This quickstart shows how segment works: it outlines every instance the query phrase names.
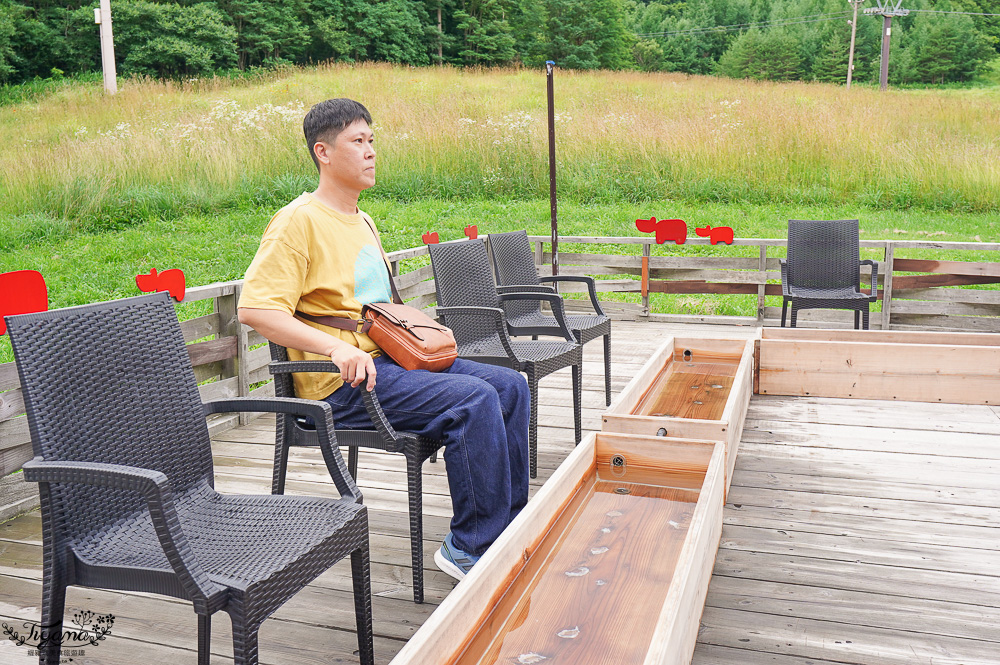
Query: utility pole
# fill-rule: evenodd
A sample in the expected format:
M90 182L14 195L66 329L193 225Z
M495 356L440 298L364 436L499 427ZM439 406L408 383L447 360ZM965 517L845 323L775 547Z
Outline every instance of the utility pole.
M868 8L863 11L866 14L883 16L883 25L880 80L880 91L886 91L887 87L890 38L891 34L891 21L894 16L907 16L910 10L901 8L902 0L898 0L894 5L891 0L877 0L878 8Z
M847 77L846 88L849 89L851 85L854 66L853 62L854 58L857 22L858 6L866 0L848 0L853 7L853 20L850 21L851 27L851 37Z
M555 140L554 107L554 97L553 78L555 62L550 60L545 62L547 79L547 102L549 149L550 199L551 235L552 262L551 260L552 275L559 275L558 248L558 233L556 187L556 163Z
M114 52L110 0L100 0L100 7L94 9L95 21L100 27L100 40L104 87L105 91L110 94L115 94L117 90L116 68Z

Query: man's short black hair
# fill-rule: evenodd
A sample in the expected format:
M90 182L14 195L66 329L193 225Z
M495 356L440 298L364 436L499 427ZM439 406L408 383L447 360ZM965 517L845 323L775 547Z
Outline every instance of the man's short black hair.
M373 121L368 110L359 102L345 98L335 98L318 103L311 108L303 122L303 128L310 155L319 170L319 164L314 151L314 145L320 141L332 144L341 131L351 124L363 118L370 126Z

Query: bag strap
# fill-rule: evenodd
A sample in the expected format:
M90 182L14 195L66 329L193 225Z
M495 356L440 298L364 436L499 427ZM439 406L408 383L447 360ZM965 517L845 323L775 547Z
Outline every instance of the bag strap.
M370 329L373 321L363 318L358 320L347 317L323 316L315 316L296 310L294 314L301 318L326 326L363 334L367 334Z
M389 268L390 261L381 244L380 236L376 229L373 220L367 214L359 210L359 212L370 228L378 244L381 253L386 264L393 302L397 304L404 304L396 288L391 271Z

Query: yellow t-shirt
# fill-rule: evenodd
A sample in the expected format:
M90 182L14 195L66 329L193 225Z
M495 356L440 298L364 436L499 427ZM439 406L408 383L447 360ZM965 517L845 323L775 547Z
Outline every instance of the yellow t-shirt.
M258 250L246 273L238 307L285 311L292 315L296 309L313 316L335 316L361 319L362 305L376 302L391 302L391 294L386 262L382 254L380 240L359 212L353 215L345 215L325 205L309 193L304 193L275 214L264 233ZM332 373L295 373L293 377L297 397L321 400L343 385L340 375ZM379 348L368 336L303 320L306 324L378 356ZM288 348L289 360L326 360L330 358Z

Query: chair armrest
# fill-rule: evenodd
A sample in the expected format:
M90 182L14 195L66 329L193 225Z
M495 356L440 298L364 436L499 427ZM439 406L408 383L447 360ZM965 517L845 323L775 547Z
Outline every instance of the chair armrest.
M599 302L596 291L596 282L591 276L571 276L557 275L555 276L540 277L539 280L545 282L575 282L584 283L588 286L588 290L592 305L596 313L602 316L606 316Z
M477 317L489 319L493 323L495 331L498 335L505 352L512 361L517 361L506 326L506 321L503 311L498 308L471 306L450 306L436 308L436 314L443 323L448 316L459 317Z
M530 292L555 293L555 288L542 285L510 285L506 286L501 286L497 287L497 293L501 294L513 292Z
M130 466L93 462L47 461L40 457L36 457L23 465L24 478L31 482L81 484L107 487L134 492L142 495L148 506L155 532L166 556L183 587L197 608L219 608L227 601L228 591L211 580L194 555L182 530L176 512L172 486L166 475L160 471Z
M528 300L543 301L547 302L551 305L553 313L558 323L559 329L567 340L575 343L576 339L569 328L565 318L563 299L560 295L553 293L531 292L517 292L515 293L505 293L498 296L501 302L520 300Z
M322 401L283 397L275 397L266 399L244 398L235 398L214 400L203 405L206 415L225 412L265 412L290 414L310 417L315 424L318 442L327 467L341 496L356 503L362 503L362 494L348 471L336 442L331 406Z
M310 372L329 372L340 373L339 367L331 361L312 360L310 361L271 361L268 366L269 373L273 375L285 373Z
M388 452L400 452L403 447L399 436L387 419L382 410L376 394L367 390L366 383L362 383L359 388L362 392L362 400L375 428L386 442ZM271 361L268 366L269 371L272 375L299 372L340 372L339 367L331 361Z
M878 284L878 275L879 265L878 261L868 259L860 260L860 265L867 265L871 266L871 281L872 285L871 294L871 301L874 302L877 300Z
M779 257L779 262L781 278L782 294L787 297L791 295L787 278L787 260Z

